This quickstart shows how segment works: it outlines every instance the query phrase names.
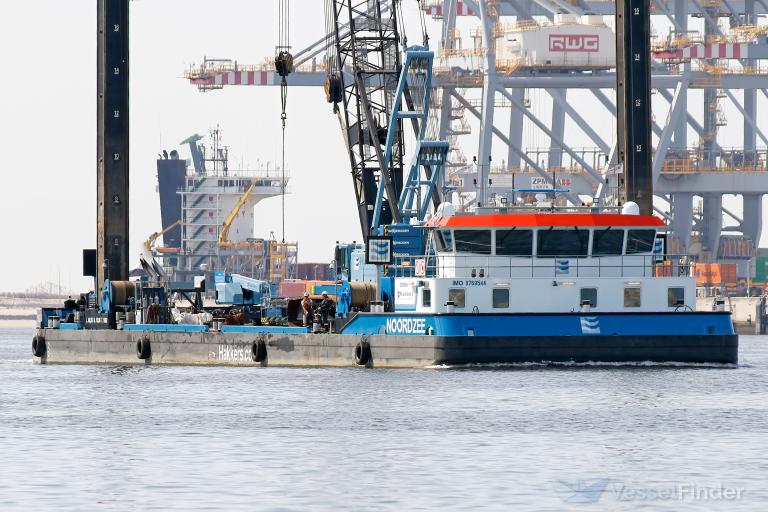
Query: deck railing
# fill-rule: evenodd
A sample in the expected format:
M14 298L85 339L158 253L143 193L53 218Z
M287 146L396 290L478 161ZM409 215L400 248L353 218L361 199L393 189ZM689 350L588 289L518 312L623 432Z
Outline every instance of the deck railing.
M466 255L438 256L432 255L416 257L396 257L387 269L387 275L393 277L444 277L462 279L507 278L544 278L563 279L585 277L637 278L642 277L688 277L692 276L693 260L687 255L656 254L658 255L639 254L635 255L598 256L592 257L566 255L551 257L519 257Z

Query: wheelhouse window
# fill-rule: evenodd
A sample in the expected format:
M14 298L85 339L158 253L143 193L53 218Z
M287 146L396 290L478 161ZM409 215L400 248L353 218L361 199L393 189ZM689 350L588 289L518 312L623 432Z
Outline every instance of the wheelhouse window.
M685 288L681 287L669 287L667 293L668 307L676 307L685 305Z
M433 238L436 248L437 252L443 252L447 250L444 238L441 231L435 230L433 233Z
M494 288L492 291L492 300L493 308L509 308L510 299L509 288Z
M537 255L541 257L576 256L586 256L588 252L589 230L565 229L553 229L551 230L539 230L537 238Z
M442 238L446 249L446 251L453 251L453 236L451 230L441 230L440 233L442 234Z
M465 289L449 289L448 296L448 301L453 303L456 308L465 308Z
M641 306L641 288L637 287L628 287L624 289L624 308L635 308Z
M496 230L496 255L511 256L531 256L533 253L533 230L526 229L504 230Z
M624 240L624 231L613 229L597 229L593 231L592 256L598 256L621 255L623 250Z
M479 254L491 254L491 230L456 230L454 233L456 252Z
M653 251L656 234L656 230L651 229L632 230L631 228L628 232L626 254L650 253Z
M597 288L581 288L580 293L580 305L584 305L585 301L589 301L590 307L597 307Z

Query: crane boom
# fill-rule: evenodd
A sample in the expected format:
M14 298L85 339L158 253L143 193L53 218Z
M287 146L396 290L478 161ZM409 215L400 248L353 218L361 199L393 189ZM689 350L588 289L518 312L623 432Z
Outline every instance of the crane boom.
M160 231L153 233L144 243L144 247L150 251L154 245L156 241L159 237L164 235L170 231L177 226L181 225L182 221L180 219Z
M256 186L258 182L258 178L254 178L249 188L245 191L236 204L233 209L223 223L219 236L219 245L226 245L231 243L228 239L228 234L232 223L244 205L245 205L253 190Z
M361 229L365 238L371 233L379 183L383 183L387 193L381 204L380 224L402 220L397 203L403 188L404 171L403 158L403 135L400 126L396 126L389 160L385 162L382 146L386 140L401 69L400 38L395 0L326 0L329 28L329 38L334 42L329 47L326 69L327 73L326 90L329 102L334 103L334 110L338 115L348 150ZM352 76L346 75L345 70L352 70Z

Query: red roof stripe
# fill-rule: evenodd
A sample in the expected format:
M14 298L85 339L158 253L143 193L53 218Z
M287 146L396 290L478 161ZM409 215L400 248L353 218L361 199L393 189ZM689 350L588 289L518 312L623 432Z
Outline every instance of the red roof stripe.
M619 227L635 226L650 227L662 227L666 225L659 217L651 216L612 214L562 213L521 214L490 214L442 217L435 217L426 223L426 227L490 227L536 227L540 226L571 227L575 226L582 227L606 227L610 226Z

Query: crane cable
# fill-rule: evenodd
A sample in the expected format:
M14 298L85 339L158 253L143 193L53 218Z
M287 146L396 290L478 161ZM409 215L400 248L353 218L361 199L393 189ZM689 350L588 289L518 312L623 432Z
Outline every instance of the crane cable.
M326 77L325 86L326 100L333 105L333 113L339 114L339 109L338 104L343 101L343 83L340 68L339 54L337 46L340 43L339 38L339 33L337 25L339 12L342 7L341 4L337 7L335 0L325 0L325 7L326 39L326 55L325 59L326 69Z
M407 50L407 43L408 41L405 21L402 10L402 0L393 0L394 5L393 8L396 9L396 14L398 21L401 42L404 51ZM429 44L429 38L426 21L426 15L422 0L416 0L419 14L420 25L423 45L428 48Z
M422 4L422 0L417 0L418 7L420 15L420 22L421 26L422 34L423 45L428 48L429 46L429 38L427 30L426 21L426 16L424 7Z
M279 38L278 45L276 49L275 66L276 71L281 77L280 93L281 97L282 150L281 179L282 223L282 242L285 243L285 192L286 188L285 177L285 135L287 115L286 113L287 95L287 77L293 70L293 57L290 51L290 0L279 0Z
M397 20L400 42L402 45L403 51L407 51L407 33L405 25L404 18L402 11L402 4L400 0L393 0L394 5L393 6Z

